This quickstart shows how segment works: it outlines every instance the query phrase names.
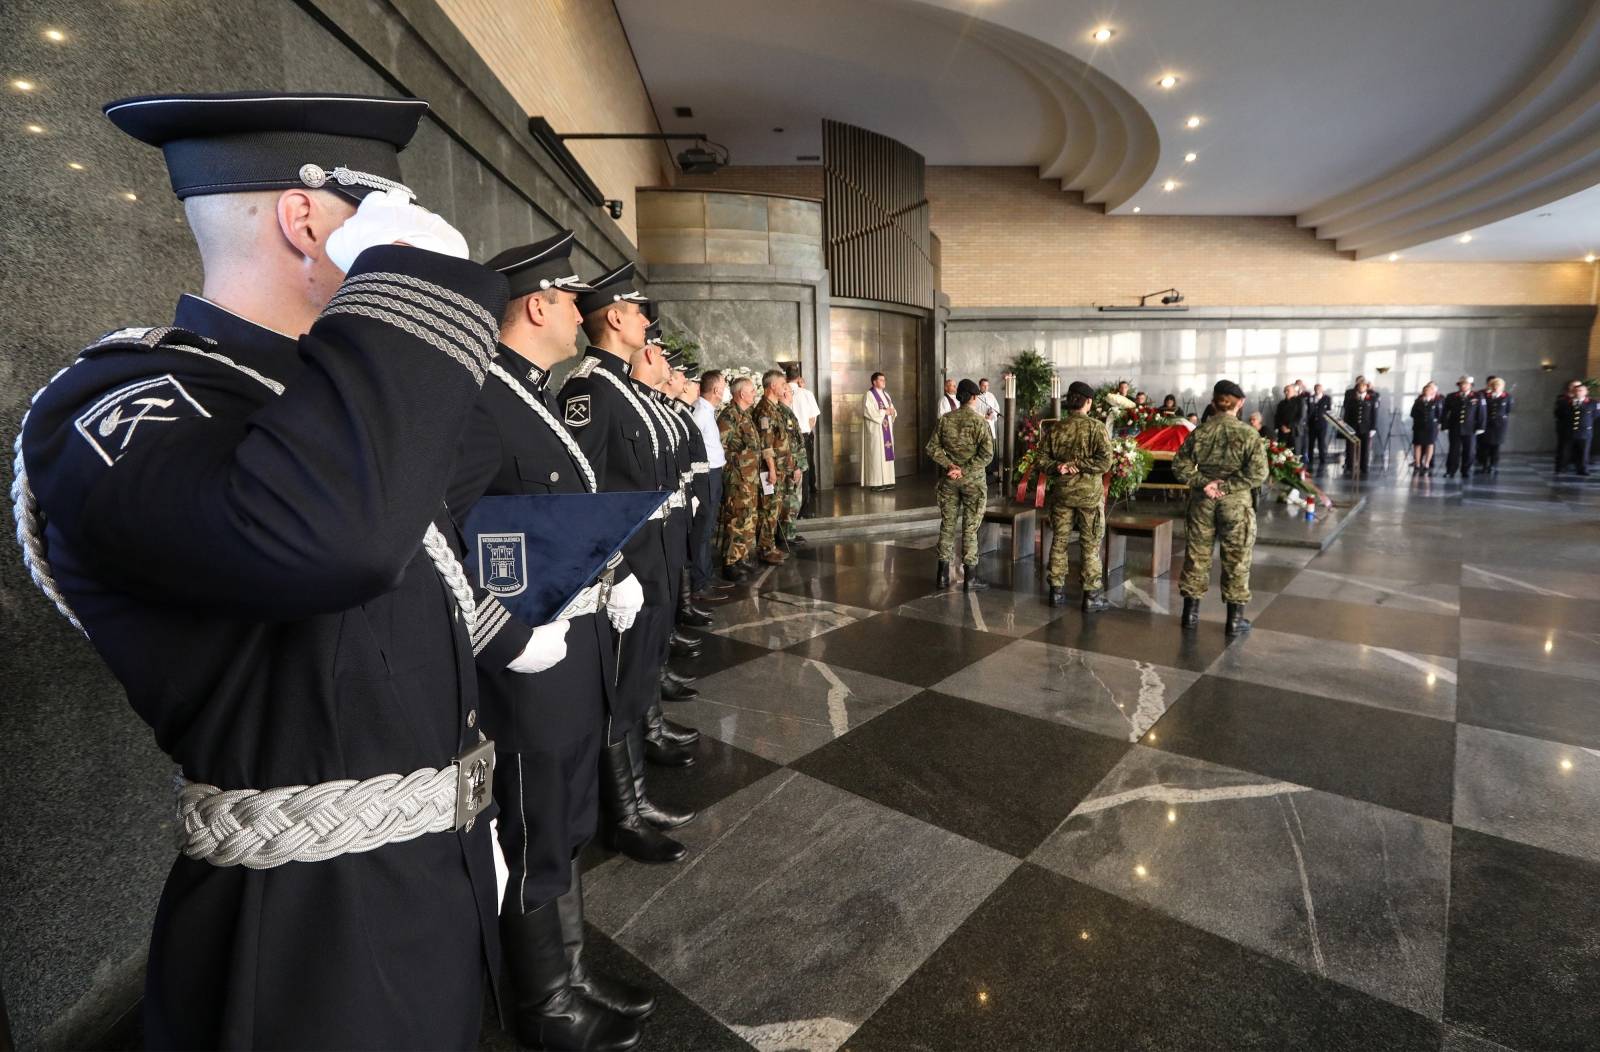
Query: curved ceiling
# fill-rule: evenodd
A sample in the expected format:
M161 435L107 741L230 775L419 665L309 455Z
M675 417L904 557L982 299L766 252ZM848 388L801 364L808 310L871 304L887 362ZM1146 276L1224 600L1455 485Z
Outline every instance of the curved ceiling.
M1588 0L1106 0L1097 7L1039 0L620 0L617 5L665 130L702 130L729 147L736 164L789 164L820 151L820 119L844 120L900 139L938 165L1028 165L1113 212L1291 215L1358 257L1383 255L1481 227L1471 258L1494 258L1489 226L1600 184L1600 3ZM1095 44L1089 34L1100 23L1116 28L1110 42ZM1570 258L1569 248L1550 243L1543 258ZM1155 83L1167 71L1179 77L1171 91ZM679 105L693 108L692 120L673 116Z

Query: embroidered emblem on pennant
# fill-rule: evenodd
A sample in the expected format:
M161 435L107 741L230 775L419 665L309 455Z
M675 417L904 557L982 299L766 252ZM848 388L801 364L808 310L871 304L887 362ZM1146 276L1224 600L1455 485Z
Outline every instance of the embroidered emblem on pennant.
M171 374L142 380L115 390L99 400L75 421L76 429L106 463L111 466L125 453L136 436L156 429L156 425L194 418L208 418L212 416Z
M570 427L583 427L590 423L591 417L590 396L586 394L572 397L566 402L564 412L564 421Z
M483 533L477 535L477 550L480 586L496 597L504 598L519 595L528 587L525 534L519 533Z

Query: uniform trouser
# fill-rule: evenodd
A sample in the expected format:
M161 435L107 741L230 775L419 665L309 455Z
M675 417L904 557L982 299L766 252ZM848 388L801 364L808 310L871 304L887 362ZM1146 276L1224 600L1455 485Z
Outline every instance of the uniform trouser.
M1449 436L1449 447L1447 457L1446 476L1459 472L1463 475L1470 473L1474 461L1476 436L1472 433L1460 434L1451 432Z
M1485 470L1496 469L1498 465L1500 447L1499 443L1488 441L1481 437L1477 444L1477 465Z
M1577 474L1588 474L1587 462L1590 442L1589 436L1579 436L1572 437L1558 437L1555 458L1555 471L1559 474L1566 470L1566 465L1570 464Z
M758 492L756 552L761 555L776 550L781 524L784 491L781 482L775 486L772 494Z
M1307 448L1306 464L1310 467L1312 451L1315 451L1316 461L1321 467L1326 467L1328 459L1329 427L1325 424L1313 428L1309 431L1306 444Z
M719 514L717 549L721 561L726 564L741 562L750 555L756 540L757 492L758 483L754 486L745 478L735 475L730 484L725 474L722 504Z
M987 495L986 482L975 466L971 473L958 480L942 477L936 485L936 499L941 515L938 555L940 562L951 563L956 561L958 523L965 566L973 566L979 561L978 532L982 522Z
M1104 505L1100 503L1087 507L1076 507L1053 499L1048 510L1051 518L1052 540L1048 566L1048 581L1051 587L1064 587L1069 569L1069 536L1074 528L1079 533L1081 566L1080 577L1083 589L1087 592L1100 590L1104 585L1101 547L1104 537Z
M1368 476L1372 440L1372 435L1361 435L1359 439L1359 458L1360 472L1363 477ZM1356 446L1347 442L1346 446L1344 472L1350 475L1357 460L1356 451Z
M1208 588L1213 547L1220 542L1222 593L1225 602L1244 604L1251 600L1249 578L1257 523L1255 509L1251 501L1240 498L1218 500L1201 496L1192 496L1187 510L1185 530L1185 563L1179 584L1182 597L1197 599L1203 597Z
M722 467L709 469L708 480L708 494L694 518L691 535L693 562L692 585L696 593L710 587L713 570L712 542L722 499Z
M497 756L494 792L500 811L497 824L499 843L510 874L501 909L503 915L519 915L537 908L570 890L571 860L595 833L598 811L598 759L602 729L598 717L594 731L576 740L544 749L535 748Z
M804 434L804 443L807 455L807 461L812 467L805 472L802 481L800 518L809 518L815 515L817 502L815 466L818 462L816 448L816 436L814 431Z

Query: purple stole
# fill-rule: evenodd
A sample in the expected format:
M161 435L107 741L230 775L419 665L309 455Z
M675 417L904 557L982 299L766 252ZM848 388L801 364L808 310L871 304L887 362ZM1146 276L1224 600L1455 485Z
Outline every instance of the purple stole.
M892 463L895 459L895 455L891 421L886 417L882 426L882 442L885 461ZM873 396L878 407L883 410L893 403L875 387L869 389L869 393Z

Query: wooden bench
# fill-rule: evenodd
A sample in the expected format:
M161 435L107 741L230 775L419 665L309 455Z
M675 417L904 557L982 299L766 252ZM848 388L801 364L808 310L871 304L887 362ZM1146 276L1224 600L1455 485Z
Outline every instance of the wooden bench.
M1149 536L1152 543L1152 559L1150 576L1154 579L1170 574L1172 542L1172 519L1128 514L1112 514L1106 518L1106 555L1103 566L1107 573L1124 568L1127 537L1132 536Z
M1035 548L1035 537L1039 515L1037 509L1030 506L1004 506L986 508L980 528L979 551L986 552L1001 549L998 534L1001 529L1009 529L1010 560L1015 562L1033 555Z

